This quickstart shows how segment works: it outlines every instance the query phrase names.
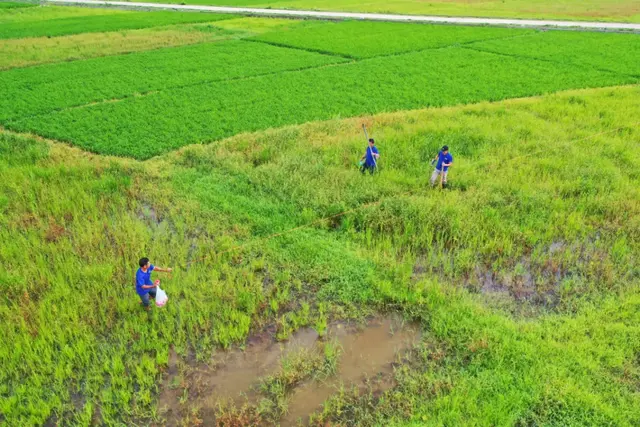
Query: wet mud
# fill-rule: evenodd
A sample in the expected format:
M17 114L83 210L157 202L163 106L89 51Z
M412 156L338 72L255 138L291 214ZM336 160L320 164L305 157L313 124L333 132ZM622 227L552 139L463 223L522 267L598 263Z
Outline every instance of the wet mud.
M278 343L268 334L250 338L244 348L217 352L207 365L183 366L183 374L178 368L179 356L171 349L169 364L159 403L159 411L164 421L161 425L180 425L188 413L187 405L179 401L188 393L192 404L199 408L199 420L205 425L215 424L216 407L230 403L238 406L257 403L261 397L258 387L262 378L278 371L282 359L288 354L302 350L309 351L321 351L324 342L331 341L338 345L340 352L336 374L323 380L311 379L296 386L288 397L287 411L280 421L280 425L287 426L306 424L311 414L322 409L322 404L341 387L361 386L375 384L376 390L381 391L393 387L393 366L402 359L402 355L416 343L420 335L417 326L405 324L399 317L389 316L369 320L366 324L336 323L330 325L325 336L321 338L316 331L310 328L301 328L286 342Z

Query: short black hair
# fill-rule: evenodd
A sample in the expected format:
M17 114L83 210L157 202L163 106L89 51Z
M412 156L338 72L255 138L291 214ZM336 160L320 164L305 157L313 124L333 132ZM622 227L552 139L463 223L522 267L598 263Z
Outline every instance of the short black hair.
M144 257L139 260L139 266L142 267L146 266L149 261L149 259L145 257Z
M449 149L450 148L446 145L443 146L441 151L448 151Z
M369 138L369 142L375 144L375 142L373 138Z

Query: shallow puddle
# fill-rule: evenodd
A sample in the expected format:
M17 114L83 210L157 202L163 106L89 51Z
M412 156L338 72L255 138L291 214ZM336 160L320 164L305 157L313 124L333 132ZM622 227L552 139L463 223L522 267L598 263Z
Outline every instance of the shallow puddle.
M393 363L397 360L398 354L409 348L420 336L417 328L406 325L398 317L385 317L371 320L364 326L340 323L329 326L325 339L320 339L316 331L310 328L299 329L287 342L275 343L270 335L251 339L243 349L217 352L208 366L195 368L197 380L204 388L197 398L204 413L212 414L215 407L220 403L231 401L239 405L246 401L255 402L259 396L257 390L260 379L279 370L281 358L289 353L301 350L322 351L322 341L335 341L341 349L337 374L324 381L309 381L298 386L291 394L288 406L288 413L280 420L283 426L306 423L310 414L321 408L325 400L338 390L340 386L362 385L365 380L377 377L384 378L375 385L378 390L390 388L394 384L390 380ZM177 415L179 393L166 387L176 375L176 356L172 350L169 366L169 376L160 399L160 407L168 410L166 419L169 425L174 425Z
M369 379L382 375L376 386L377 390L384 390L394 386L389 377L393 370L392 364L397 360L397 356L412 346L418 337L418 332L416 328L403 326L399 319L383 318L371 322L359 330L341 325L334 326L329 332L329 337L334 337L340 345L342 350L339 362L337 375L322 382L311 382L298 387L293 393L289 401L288 412L281 421L282 426L296 425L300 422L306 423L310 414L321 408L324 401L337 391L341 385L348 387L354 384L362 384L364 380Z

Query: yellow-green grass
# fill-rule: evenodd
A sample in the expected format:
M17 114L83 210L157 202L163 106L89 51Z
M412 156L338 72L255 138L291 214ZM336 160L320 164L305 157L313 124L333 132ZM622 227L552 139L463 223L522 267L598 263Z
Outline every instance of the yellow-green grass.
M123 54L168 47L174 47L235 38L237 33L220 29L209 24L189 24L156 28L99 33L86 33L52 38L44 37L0 40L0 69L30 66L48 63L79 60L97 57Z
M639 90L638 86L568 92L544 97L314 123L234 137L212 145L197 145L145 162L89 154L62 144L4 132L0 133L0 324L0 415L8 425L42 424L47 420L64 424L146 424L158 421L157 396L172 344L181 356L207 360L213 349L243 342L250 333L270 324L288 330L337 318L360 317L377 310L397 310L420 323L425 337L408 364L396 370L397 386L380 397L338 392L319 416L322 422L349 424L634 425L639 418L640 286L640 165ZM166 308L141 311L132 283L138 257L148 255L158 265L175 267L172 278L161 278L170 298ZM490 272L509 295L517 296L524 285L543 297L496 308L491 293L480 297L478 276ZM446 142L455 156L448 190L428 189L429 159ZM380 174L361 177L354 164L364 151L363 121L381 151ZM267 237L305 224L313 225L271 238ZM316 220L346 210L351 213L328 220ZM521 307L539 316L520 318ZM305 308L308 303L307 316L292 315Z
M245 17L231 20L224 20L210 24L219 28L236 31L250 35L256 35L274 32L285 31L298 28L317 25L322 21L294 19L275 18L253 17Z
M314 25L314 21L270 18L254 18L248 17L204 23L175 25L171 26L96 33L86 33L55 37L38 37L0 40L0 69L30 66L49 63L87 59L97 57L130 53L167 47L173 47L234 38L244 38L275 31L287 30L296 27Z
M0 10L0 24L34 23L35 22L66 18L95 16L108 15L125 15L130 12L114 9L92 8L53 6L40 6L36 7L22 8Z
M562 19L592 21L640 22L640 4L633 0L507 0L502 1L486 0L430 0L426 2L409 0L377 0L373 1L353 0L283 0L279 1L257 0L186 0L187 4L264 7L298 9L388 13L459 16L554 19ZM171 3L179 3L179 0L170 0Z

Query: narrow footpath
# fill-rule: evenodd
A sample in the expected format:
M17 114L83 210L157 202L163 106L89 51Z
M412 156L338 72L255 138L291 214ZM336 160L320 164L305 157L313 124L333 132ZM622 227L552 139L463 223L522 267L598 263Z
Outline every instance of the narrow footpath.
M628 23L602 22L568 21L487 18L456 17L366 13L297 10L256 8L169 4L117 1L77 0L44 0L48 4L102 7L109 7L129 9L151 9L181 11L190 11L278 17L342 20L347 19L375 21L406 22L437 23L471 25L524 27L529 28L550 28L597 31L627 31L640 32L640 24Z

